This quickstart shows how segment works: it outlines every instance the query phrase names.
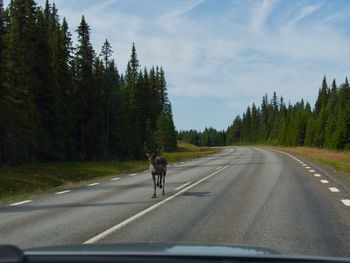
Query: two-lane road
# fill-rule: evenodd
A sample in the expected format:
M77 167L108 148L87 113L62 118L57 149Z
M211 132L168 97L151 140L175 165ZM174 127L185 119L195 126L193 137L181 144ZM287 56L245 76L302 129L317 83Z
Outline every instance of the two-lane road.
M148 172L133 174L102 180L77 188L71 188L40 195L28 200L0 208L0 243L12 243L24 248L51 245L95 243L145 242L230 243L268 247L287 252L299 254L338 256L350 256L350 194L347 190L348 186L341 185L338 181L323 173L319 167L290 155L266 149L250 147L232 147L212 156L174 165L169 167L166 181L166 195L162 196L158 190L158 199L151 199L153 183Z

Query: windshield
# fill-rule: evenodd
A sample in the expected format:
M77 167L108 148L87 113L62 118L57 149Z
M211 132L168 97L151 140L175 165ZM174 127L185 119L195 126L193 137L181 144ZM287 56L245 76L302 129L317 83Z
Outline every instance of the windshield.
M350 257L350 88L348 80L350 58L350 1L209 0L91 1L0 0L0 243L29 248L44 246L116 243L145 243L212 244L220 252L220 245L263 247L285 254Z

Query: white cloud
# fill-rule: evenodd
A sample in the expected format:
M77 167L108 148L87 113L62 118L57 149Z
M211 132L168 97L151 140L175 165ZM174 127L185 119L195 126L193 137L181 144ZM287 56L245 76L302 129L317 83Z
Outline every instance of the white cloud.
M300 21L309 15L313 13L321 7L318 5L309 5L302 7L302 8L299 14L288 23L287 27L293 27Z
M276 4L277 0L262 0L261 3L261 4L256 5L253 9L252 16L251 14L252 19L251 26L253 30L254 31L259 32L263 29L265 21L266 21L268 16L271 12L273 8L274 5Z

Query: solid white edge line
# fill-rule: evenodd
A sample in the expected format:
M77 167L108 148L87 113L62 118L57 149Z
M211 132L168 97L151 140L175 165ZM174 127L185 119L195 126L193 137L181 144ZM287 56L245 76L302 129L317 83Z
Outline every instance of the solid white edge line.
M128 175L131 177L137 175L137 173L133 173L133 174Z
M8 206L15 206L27 203L32 202L32 200L27 200L23 201L11 204Z
M328 184L330 182L327 180L321 180L321 183Z
M65 190L63 191L57 192L54 194L59 195L71 192L73 190Z
M350 199L343 199L341 200L345 206L350 206Z
M120 179L120 177L115 177L117 178L112 178L111 181L115 181Z
M122 228L133 221L139 218L158 207L167 202L171 200L190 189L199 184L203 182L211 177L227 168L229 166L226 166L221 169L216 171L209 175L181 190L177 192L171 196L161 201L142 211L129 218L114 226L95 236L91 238L84 242L82 243L85 244L91 244L96 242Z
M331 187L328 189L332 192L339 192L341 191L337 188L335 187Z
M93 183L86 185L90 187L91 186L95 186L101 184L97 182L95 183Z
M222 168L222 166L220 166L215 169L216 170L218 170Z
M179 190L184 187L190 184L192 182L188 182L174 189L175 191Z

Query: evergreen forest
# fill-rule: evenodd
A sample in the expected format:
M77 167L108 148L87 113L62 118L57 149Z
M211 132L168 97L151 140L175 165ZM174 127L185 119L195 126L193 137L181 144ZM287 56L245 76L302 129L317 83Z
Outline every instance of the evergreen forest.
M12 0L6 8L0 0L0 164L9 164L44 161L98 160L111 159L118 160L145 159L144 142L151 148L157 147L167 151L176 150L176 133L173 120L171 103L168 98L165 75L162 67L154 66L149 69L142 68L138 59L135 44L131 45L131 55L125 72L119 72L112 56L113 52L112 45L106 38L99 51L94 50L91 41L91 32L89 24L83 15L76 31L78 38L74 46L71 32L65 18L60 18L56 6L47 1L44 7L39 6L32 0Z
M253 104L247 107L246 111L241 115L236 116L232 123L226 131L218 131L212 128L206 129L202 133L195 130L181 131L178 133L179 139L198 145L205 146L216 146L240 144L268 143L268 144L288 146L305 146L330 149L335 150L350 150L350 87L347 77L344 82L338 86L334 78L330 86L327 82L326 77L324 77L314 106L313 107L302 99L294 104L290 103L286 104L283 97L278 97L275 91L270 100L266 93L262 99L261 105Z

